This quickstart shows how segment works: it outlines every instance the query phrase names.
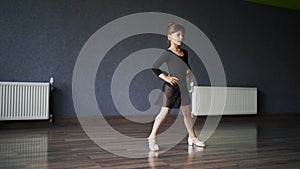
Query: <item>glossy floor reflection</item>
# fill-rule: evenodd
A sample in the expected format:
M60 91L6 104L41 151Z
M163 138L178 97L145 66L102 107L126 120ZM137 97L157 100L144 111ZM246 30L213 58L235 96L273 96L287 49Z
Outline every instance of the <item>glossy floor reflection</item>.
M73 168L164 168L299 168L300 164L300 135L298 134L300 129L297 118L278 119L270 119L259 117L228 117L223 118L216 131L206 143L207 147L203 148L188 146L186 138L173 148L165 153L147 151L147 158L127 158L118 156L110 153L102 149L88 137L79 125L48 124L48 122L0 122L0 168ZM133 124L124 123L124 121L115 119L111 124L120 128L120 132L136 137L146 138L151 128L151 124L147 124L142 128L138 128ZM200 118L196 123L195 131L199 132L205 119ZM122 150L122 143L115 148Z
M47 164L48 156L47 158L48 152L48 135L44 133L37 133L39 134L34 133L32 134L24 132L25 133L15 133L4 134L6 135L1 134L0 144L1 158L1 168L46 168Z

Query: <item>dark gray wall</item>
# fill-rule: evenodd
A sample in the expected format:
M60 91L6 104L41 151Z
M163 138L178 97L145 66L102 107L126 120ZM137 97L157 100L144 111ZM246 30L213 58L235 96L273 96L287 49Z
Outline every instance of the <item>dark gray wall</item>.
M256 86L259 90L259 113L300 112L300 94L299 81L300 69L299 48L300 12L286 9L267 6L237 0L217 1L200 1L196 0L190 1L168 0L161 1L121 0L97 0L93 1L73 0L62 0L58 1L46 0L0 0L0 7L0 81L48 81L50 76L54 76L56 89L53 95L53 109L54 115L65 116L75 116L72 98L72 74L77 57L84 44L93 33L109 22L122 16L134 13L151 11L169 13L188 20L200 28L209 38L217 50L223 63L227 79L228 86ZM116 65L129 54L140 49L152 47L161 48L167 48L164 37L156 35L142 35L129 38L116 45L106 56L98 71L96 82L96 90L98 102L102 112L110 115L118 114L113 105L109 91L111 76ZM150 70L145 70L136 77L130 88L130 96L134 105L139 109L144 110L149 106L147 102L148 92L154 88L160 88L161 83ZM191 54L192 66L200 85L210 85L204 66Z

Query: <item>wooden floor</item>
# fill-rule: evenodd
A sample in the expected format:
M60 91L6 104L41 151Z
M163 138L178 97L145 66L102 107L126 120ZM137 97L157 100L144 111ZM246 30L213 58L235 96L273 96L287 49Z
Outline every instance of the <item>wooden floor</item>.
M109 169L114 168L179 168L224 168L228 169L235 168L275 169L286 168L300 168L300 128L299 117L286 117L282 116L274 118L255 116L244 116L240 117L224 117L216 131L206 143L207 147L204 149L187 146L187 142L186 138L173 148L165 153L156 152L147 152L149 157L141 158L129 158L117 156L102 149L87 136L79 124L63 124L62 122L50 124L45 121L7 122L0 122L0 168L6 169L11 168L101 168ZM151 124L146 124L142 127L127 123L122 119L114 119L111 125L115 125L121 132L131 134L136 133L135 137L146 138L151 128ZM198 118L195 125L196 130L200 130L201 126L205 119ZM173 122L170 119L162 129L166 129Z

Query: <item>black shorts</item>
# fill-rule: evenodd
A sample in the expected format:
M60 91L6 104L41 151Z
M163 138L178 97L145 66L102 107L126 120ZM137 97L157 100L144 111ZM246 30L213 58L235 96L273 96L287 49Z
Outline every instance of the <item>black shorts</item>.
M186 85L180 85L180 88L179 85L172 85L166 82L165 81L163 88L163 92L164 94L161 99L159 99L162 103L162 107L174 108L177 109L184 105L190 105L191 102L190 99L187 87Z

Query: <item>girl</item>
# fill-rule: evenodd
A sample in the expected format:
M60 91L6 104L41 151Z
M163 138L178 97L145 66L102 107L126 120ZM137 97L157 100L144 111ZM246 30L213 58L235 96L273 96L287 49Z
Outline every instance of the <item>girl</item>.
M148 137L149 147L150 151L158 151L159 149L158 145L155 138L160 127L162 123L166 118L172 108L179 108L180 106L184 118L184 122L188 132L188 145L192 146L193 145L201 147L205 147L205 144L197 139L193 127L192 119L191 118L190 101L187 84L186 83L186 77L187 75L191 81L192 76L192 72L189 65L188 60L188 54L186 50L180 48L183 41L183 38L185 31L184 27L178 24L170 23L167 30L167 38L170 46L160 57L153 65L153 72L159 77L165 81L163 88L164 95L162 107L160 113L156 116L150 136ZM159 68L163 63L166 63L168 67L169 73L167 74L161 71Z

